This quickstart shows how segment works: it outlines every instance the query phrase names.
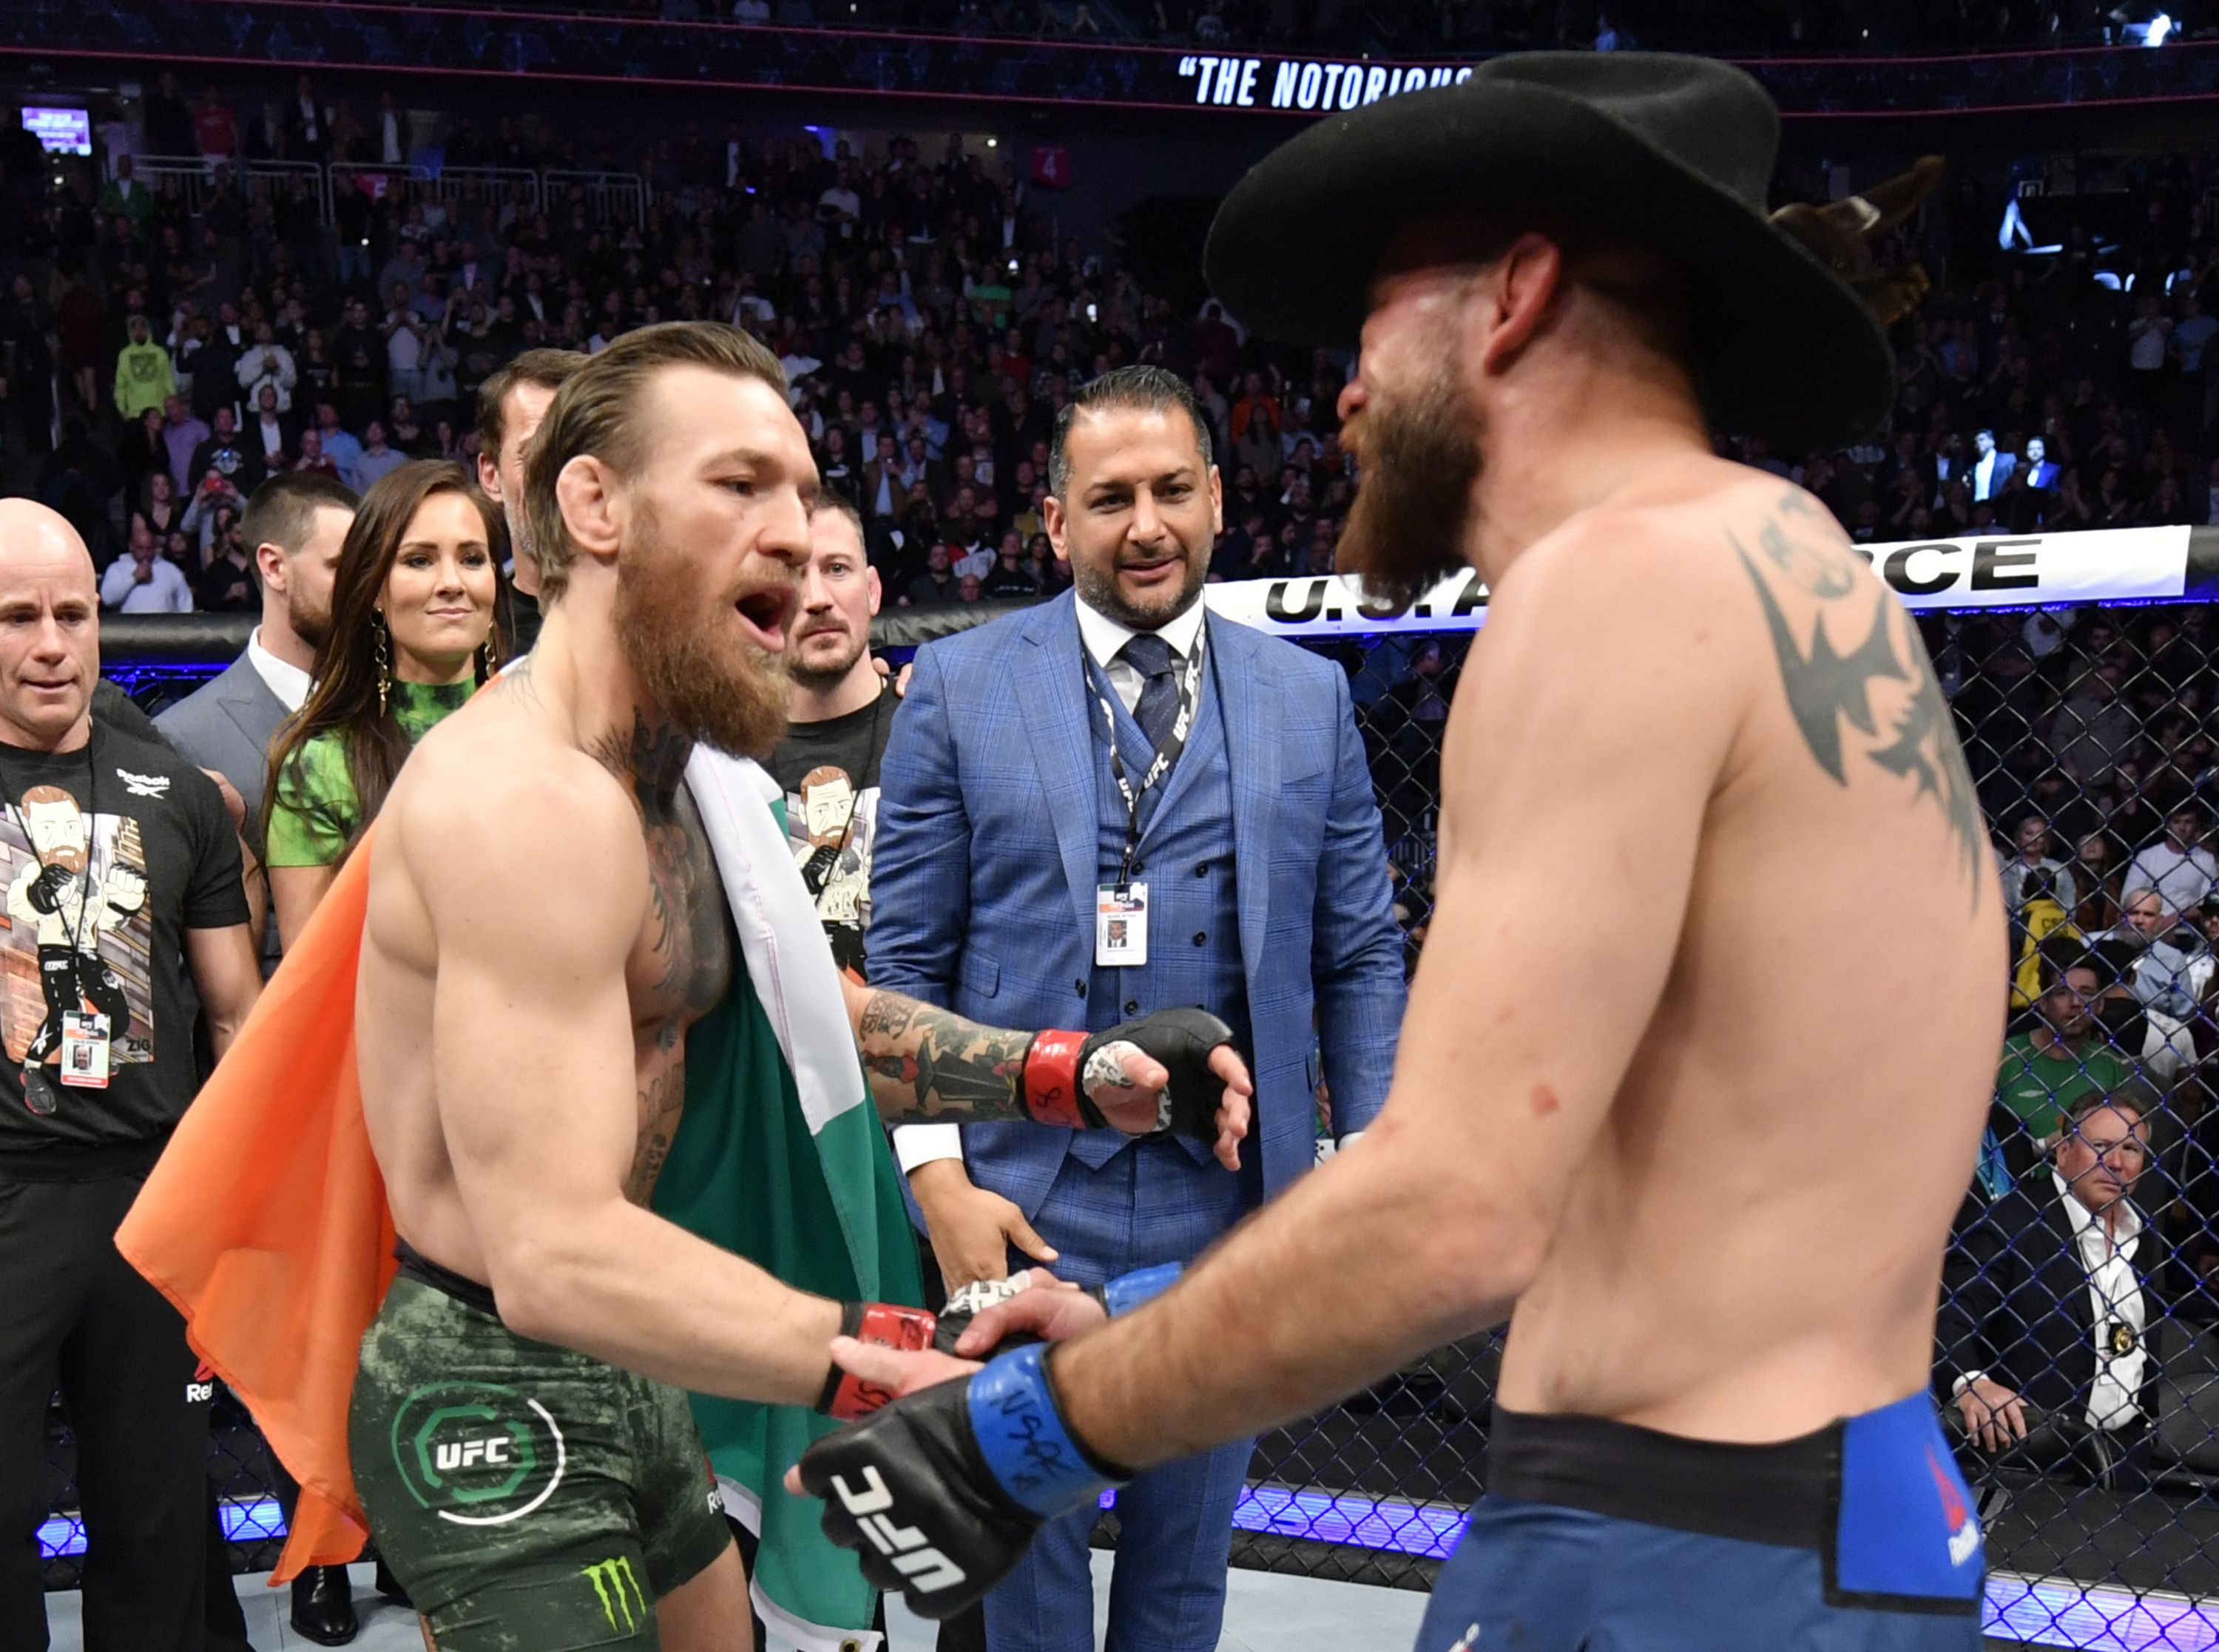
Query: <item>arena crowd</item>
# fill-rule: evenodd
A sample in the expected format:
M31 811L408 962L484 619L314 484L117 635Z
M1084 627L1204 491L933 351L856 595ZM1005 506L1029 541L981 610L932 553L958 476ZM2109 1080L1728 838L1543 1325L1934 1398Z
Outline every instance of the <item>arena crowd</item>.
M246 103L162 71L143 106L108 123L101 187L56 189L18 131L0 140L6 291L0 294L0 427L24 488L67 517L95 553L103 606L124 612L264 611L245 515L270 478L313 474L361 493L414 459L475 467L486 442L479 392L525 351L597 351L656 320L727 320L755 332L780 357L825 486L854 506L887 606L976 603L1054 595L1070 581L1043 525L1054 420L1081 385L1115 368L1153 363L1191 383L1225 480L1215 580L1328 574L1357 481L1334 413L1346 361L1268 346L1213 303L1174 305L1103 249L1056 244L998 152L906 137L861 150L687 127L643 157L653 197L637 219L587 202L538 212L518 189L447 189L401 176L421 114L330 98L307 76L281 103ZM2219 1321L2207 1284L2219 1259L2219 862L2212 852L2219 643L2203 606L1924 621L1997 848L2015 929L2013 1007L1987 1155L1953 1253L1936 1382L1965 1425L1968 1459L2107 1481L2164 1469L2152 1453L2160 1326ZM2219 243L2204 165L2183 160L2131 169L2147 215L2119 250L2079 240L2039 263L2000 253L1976 190L1952 199L1960 220L1925 233L1940 289L1899 332L1900 394L1891 431L1831 453L1734 452L1814 493L1856 543L2219 523ZM1412 960L1424 941L1440 736L1462 645L1433 640L1347 653ZM1426 46L1508 47L1566 27L1555 9L1411 6L1331 22ZM1328 44L1328 9L1165 4L1138 27L1159 37ZM2013 7L1980 17L1870 6L1896 45L2040 40L2093 25L2068 9ZM459 112L437 119L450 166L576 161L576 135ZM352 164L327 226L307 189L241 174L258 158ZM140 181L133 157L205 157L208 184Z

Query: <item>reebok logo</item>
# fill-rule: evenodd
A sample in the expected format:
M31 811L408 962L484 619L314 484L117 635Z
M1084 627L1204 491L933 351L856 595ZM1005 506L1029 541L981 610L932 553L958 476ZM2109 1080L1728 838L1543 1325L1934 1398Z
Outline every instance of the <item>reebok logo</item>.
M151 776L137 774L118 767L115 771L119 779L122 780L129 795L135 797L158 799L165 798L172 779L165 775Z
M632 1633L647 1612L645 1600L628 1557L621 1556L584 1568L581 1574L592 1583L611 1630Z
M205 1403L213 1400L213 1383L205 1382L189 1382L185 1386L184 1400L186 1404Z
M904 1575L907 1588L928 1594L964 1583L967 1574L927 1541L925 1535L913 1526L896 1526L888 1514L894 1500L875 1466L866 1465L861 1471L866 1484L861 1493L851 1489L843 1475L832 1476L832 1489L866 1539Z

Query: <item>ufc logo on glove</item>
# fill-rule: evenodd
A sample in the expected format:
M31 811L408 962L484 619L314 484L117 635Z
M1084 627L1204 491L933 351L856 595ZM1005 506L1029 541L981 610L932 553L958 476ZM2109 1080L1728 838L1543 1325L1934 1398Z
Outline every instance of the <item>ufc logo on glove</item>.
M912 1526L895 1526L886 1512L892 1506L892 1496L875 1467L867 1465L861 1470L867 1488L860 1494L850 1488L844 1475L832 1476L832 1489L866 1538L902 1573L909 1588L933 1593L966 1581L966 1573L936 1549L929 1545L923 1533Z

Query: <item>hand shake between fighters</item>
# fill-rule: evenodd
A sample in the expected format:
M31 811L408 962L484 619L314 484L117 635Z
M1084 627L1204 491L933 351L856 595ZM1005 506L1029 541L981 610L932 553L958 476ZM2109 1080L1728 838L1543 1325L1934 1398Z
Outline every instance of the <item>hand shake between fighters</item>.
M825 1500L824 1530L836 1544L859 1551L866 1580L882 1591L904 1593L911 1609L935 1620L951 1616L979 1600L1015 1565L1044 1520L1074 1509L1131 1475L1091 1452L1069 1431L1057 1406L1046 1367L1047 1346L1106 1323L1117 1296L1056 1282L1035 1269L1031 1286L977 1313L954 1344L955 1353L901 1351L842 1337L832 1343L834 1362L854 1376L898 1397L863 1420L817 1442L785 1478L787 1490ZM985 1366L960 1356L985 1356L1006 1348ZM1036 1339L1008 1350L1014 1338Z

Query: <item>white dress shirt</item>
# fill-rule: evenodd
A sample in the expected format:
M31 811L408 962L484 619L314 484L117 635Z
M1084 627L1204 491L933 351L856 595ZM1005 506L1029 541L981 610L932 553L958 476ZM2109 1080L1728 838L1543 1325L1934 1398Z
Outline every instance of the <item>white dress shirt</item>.
M1121 656L1121 649L1139 633L1133 628L1097 612L1082 600L1075 604L1082 642L1092 661L1103 668L1124 709L1130 714L1136 706L1145 682L1139 672ZM1187 610L1156 630L1181 662L1190 661L1204 621L1205 606L1198 598Z
M2142 1418L2139 1397L2147 1373L2147 1309L2131 1264L2144 1224L2140 1214L2123 1198L2116 1208L2116 1233L2072 1195L2065 1179L2053 1169L2051 1177L2072 1227L2088 1280L2095 1368L2084 1419L2091 1428L2109 1431L2126 1428ZM2108 1327L2121 1323L2131 1329L2133 1346L2128 1353L2112 1354Z
M304 705L312 684L308 673L274 655L262 646L258 624L250 637L246 654L252 667L289 713L297 713Z
M2103 1221L2072 1195L2067 1181L2052 1168L2051 1179L2067 1216L2088 1282L2094 1374L2083 1419L2089 1427L2105 1431L2126 1428L2143 1416L2138 1398L2147 1374L2147 1309L2131 1264L2144 1224L2138 1212L2123 1198L2118 1206L2118 1237L2115 1242ZM2111 1354L2108 1327L2116 1322L2131 1328L2134 1345L2126 1355ZM1953 1399L1989 1374L1983 1369L1959 1374L1952 1384Z

